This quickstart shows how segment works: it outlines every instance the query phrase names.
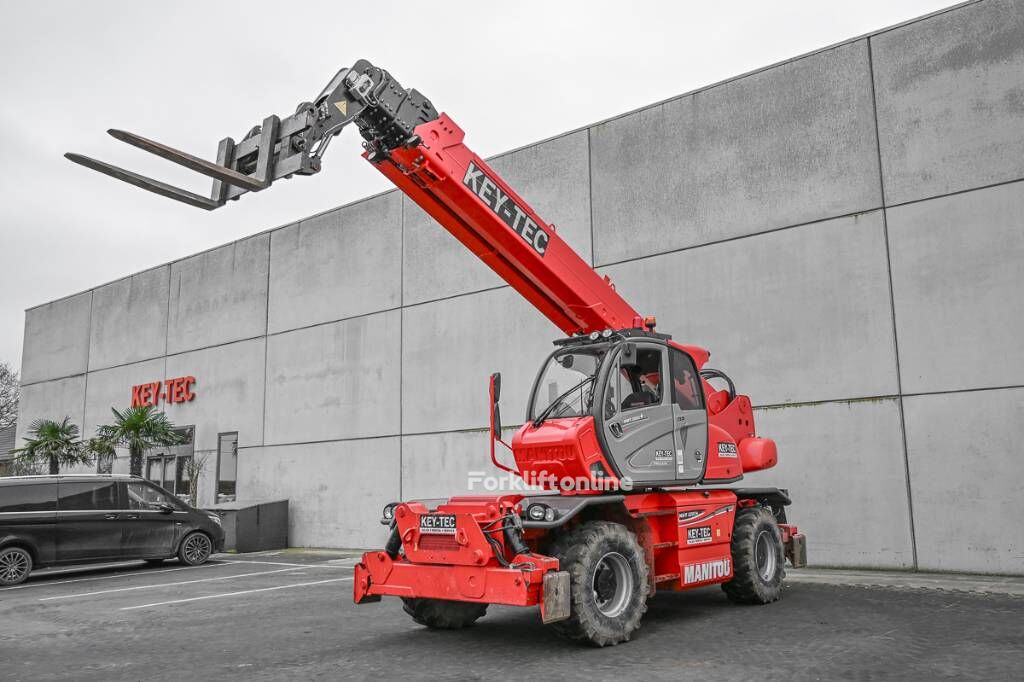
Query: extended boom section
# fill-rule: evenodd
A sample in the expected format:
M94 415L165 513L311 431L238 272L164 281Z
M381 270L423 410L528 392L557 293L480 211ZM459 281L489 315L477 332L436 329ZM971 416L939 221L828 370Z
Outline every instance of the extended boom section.
M557 233L553 225L546 223L491 167L463 144L464 132L443 113L437 120L420 125L415 131L421 142L414 147L398 148L376 163L377 168L494 271L520 293L567 335L642 326L640 316L615 290L609 279L598 275Z

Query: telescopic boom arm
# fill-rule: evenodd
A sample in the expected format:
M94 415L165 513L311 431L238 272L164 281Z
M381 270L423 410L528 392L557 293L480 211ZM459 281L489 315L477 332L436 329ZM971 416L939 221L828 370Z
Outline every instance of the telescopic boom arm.
M350 123L354 123L363 137L364 157L539 310L567 335L646 326L653 329L653 322L640 316L616 291L608 278L599 276L499 175L463 143L464 133L446 114L439 114L428 99L415 90L405 90L388 72L360 59L353 67L340 70L314 102L302 102L291 117L269 116L237 143L231 137L220 141L215 164L123 130L108 130L113 137L213 178L212 192L208 198L82 155L66 153L67 159L160 195L210 211L250 191L262 191L278 179L318 173L329 142Z

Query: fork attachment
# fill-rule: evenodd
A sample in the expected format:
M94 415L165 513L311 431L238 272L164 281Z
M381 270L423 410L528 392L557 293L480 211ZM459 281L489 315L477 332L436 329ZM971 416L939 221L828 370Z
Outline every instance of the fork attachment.
M341 69L315 101L300 104L293 115L283 119L272 115L256 126L237 144L230 136L220 141L214 163L133 133L115 129L107 130L114 138L190 169L213 179L210 195L206 197L80 154L68 153L64 156L73 162L146 190L198 208L213 210L247 192L264 190L279 178L314 174L320 171L322 156L330 140L354 120L365 140L364 145L370 158L412 141L416 125L438 118L431 102L415 90L406 90L385 71L361 59L351 68Z

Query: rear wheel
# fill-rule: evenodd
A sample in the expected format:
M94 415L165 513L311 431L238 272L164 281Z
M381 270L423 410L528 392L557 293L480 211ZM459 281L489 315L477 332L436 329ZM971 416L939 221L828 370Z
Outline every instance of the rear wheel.
M0 586L9 586L16 585L26 580L31 571L33 563L30 553L21 547L8 547L0 550Z
M569 639L599 646L613 645L629 640L638 627L646 608L648 593L648 569L643 551L634 534L621 524L602 521L591 521L581 525L557 539L549 552L560 561L560 569L570 573L570 618L550 625L553 629Z
M731 546L733 566L733 579L721 585L728 598L736 603L751 604L764 604L776 601L781 597L782 583L785 576L783 546L778 525L771 511L763 507L754 507L740 510L736 515Z
M210 557L212 550L212 544L209 537L204 533L200 531L195 531L186 536L179 547L178 556L181 562L191 566L199 565L205 563Z
M473 625L475 621L484 616L488 605L480 603L422 598L403 598L404 609L418 624L437 629L461 629Z

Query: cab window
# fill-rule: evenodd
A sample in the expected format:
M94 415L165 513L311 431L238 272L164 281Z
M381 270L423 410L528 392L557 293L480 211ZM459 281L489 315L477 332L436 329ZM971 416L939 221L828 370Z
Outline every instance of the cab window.
M672 390L674 402L683 410L690 410L703 409L703 394L699 377L695 365L690 357L677 349L671 348L670 353L670 360L672 376Z
M180 505L175 499L161 491L140 482L130 482L127 486L128 508L134 510L157 510L163 504L169 505L176 509L180 509Z
M598 371L607 348L606 346L588 346L584 348L568 349L554 353L548 362L538 382L531 402L532 408L529 416L530 420L535 420L544 413L550 418L579 417L590 414L594 388Z
M621 410L629 410L656 405L662 402L663 371L662 362L662 352L660 348L644 348L640 347L630 356L620 355L617 377L617 394L621 401Z

